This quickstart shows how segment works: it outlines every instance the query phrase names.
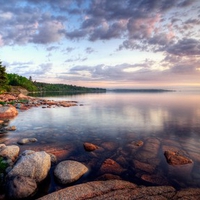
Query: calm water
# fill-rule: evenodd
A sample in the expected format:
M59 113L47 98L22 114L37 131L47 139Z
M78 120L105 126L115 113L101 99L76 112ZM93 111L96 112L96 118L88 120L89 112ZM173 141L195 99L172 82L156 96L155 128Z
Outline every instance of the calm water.
M90 172L79 180L76 184L87 181L101 179L100 169L103 162L106 158L111 158L119 163L124 170L122 174L112 173L123 179L146 185L163 185L168 184L178 188L196 187L200 187L200 93L187 92L143 93L113 93L109 92L100 94L91 94L50 97L47 99L62 100L73 100L78 101L78 106L66 108L61 107L44 109L40 108L35 108L25 111L21 111L17 117L10 121L10 125L14 125L18 128L15 132L11 132L0 138L1 142L8 144L15 144L20 138L29 137L34 137L38 139L37 143L21 146L21 151L26 149L41 150L45 150L56 154L59 161L67 159L72 159L82 162L90 168ZM176 150L186 155L194 161L193 166L179 168L175 169L167 164L163 154L166 149ZM134 141L142 140L144 144L149 142L149 138L156 141L152 141L152 147L158 140L157 148L155 153L156 157L150 154L150 159L146 158L143 147L138 148L137 153L130 148ZM44 193L51 192L62 187L54 181L52 173L53 167L45 185ZM86 152L83 147L83 142L91 142L101 147L101 151L93 152ZM135 160L153 166L154 170L147 171L139 169L135 164ZM159 180L156 182L148 181L151 176ZM176 174L176 170L181 171L187 175ZM165 180L164 183L158 179Z

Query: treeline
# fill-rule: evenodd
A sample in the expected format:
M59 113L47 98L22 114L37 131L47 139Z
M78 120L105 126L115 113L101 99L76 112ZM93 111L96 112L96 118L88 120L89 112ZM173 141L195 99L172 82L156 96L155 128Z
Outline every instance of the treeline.
M17 75L18 74L7 74L8 84L7 82L8 86L20 86L31 92L38 91L38 89L36 85L31 81L25 77Z
M106 92L106 89L98 88L92 88L77 86L73 85L61 84L52 84L48 83L34 82L34 84L38 89L38 91L43 92L68 92L66 91L73 92L87 92L85 93L94 92Z
M33 83L31 75L28 80L27 78L16 74L10 74L6 73L6 69L4 65L3 67L1 60L0 63L0 93L7 92L11 91L13 85L14 86L19 86L23 88L24 88L30 92L79 92L83 93L92 92L106 92L106 90L101 88L90 88L77 86L64 84L55 84L36 82L35 80Z

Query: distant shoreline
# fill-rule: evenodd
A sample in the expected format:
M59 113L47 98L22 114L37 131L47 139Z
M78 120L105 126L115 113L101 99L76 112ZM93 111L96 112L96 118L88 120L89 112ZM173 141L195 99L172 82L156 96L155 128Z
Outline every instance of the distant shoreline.
M142 92L147 93L154 93L169 92L176 92L176 90L172 90L158 89L114 89L112 90L107 90L107 92L115 92L124 93L128 92L127 93L129 92L138 93Z

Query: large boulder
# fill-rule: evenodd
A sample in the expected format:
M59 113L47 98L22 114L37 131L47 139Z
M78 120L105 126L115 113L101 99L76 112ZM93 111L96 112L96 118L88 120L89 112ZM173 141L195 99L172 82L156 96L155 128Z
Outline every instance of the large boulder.
M59 163L56 167L54 171L54 174L58 181L62 184L66 184L71 183L77 180L84 174L88 171L88 168L86 166L79 162L70 160L66 160L68 161L63 161Z
M161 200L172 199L176 192L174 188L169 186L149 187L138 187L134 183L126 182L128 181L116 180L109 180L107 181L95 181L77 185L69 187L47 195L43 197L39 198L39 200L48 200L63 199L61 200L68 199L78 200L82 199L86 200L87 199L99 200L108 199L143 199L157 199ZM198 195L198 191L194 191L197 193ZM198 197L200 196L195 196Z
M7 190L7 195L9 199L19 199L28 197L33 194L36 190L37 188L37 184L34 179L28 177L20 176L16 176L9 180L6 185L7 185L8 192Z
M19 152L20 150L18 146L14 145L7 146L4 144L0 144L0 155L1 157L5 157L11 159L13 161L15 161L19 154Z
M8 174L8 178L11 178L17 176L21 176L28 177L33 179L38 183L45 179L49 171L51 164L51 160L50 155L43 151L39 152L32 151L30 150L25 150L20 156L13 168Z
M13 106L11 105L7 105L9 106L4 106L0 107L0 118L10 118L15 117L18 113L17 109Z

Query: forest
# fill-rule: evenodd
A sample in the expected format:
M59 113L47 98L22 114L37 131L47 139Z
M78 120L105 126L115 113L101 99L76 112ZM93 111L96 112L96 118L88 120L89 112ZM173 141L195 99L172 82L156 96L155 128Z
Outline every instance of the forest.
M29 92L79 92L83 93L94 92L106 92L106 89L98 88L91 88L78 86L72 85L62 84L58 84L44 83L40 82L32 81L32 77L30 75L29 79L25 77L21 76L17 74L10 73L6 73L6 67L2 65L2 63L0 60L0 93L9 92L11 91L13 86L19 86L25 89Z

